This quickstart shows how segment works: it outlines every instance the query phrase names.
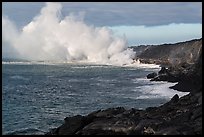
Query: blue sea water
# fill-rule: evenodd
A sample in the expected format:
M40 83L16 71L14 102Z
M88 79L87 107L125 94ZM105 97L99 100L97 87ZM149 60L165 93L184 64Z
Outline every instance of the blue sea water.
M188 93L180 92L168 88L176 83L156 82L151 82L145 78L147 74L154 71L157 72L160 68L138 67L124 67L105 65L82 64L66 63L52 64L18 63L2 63L2 128L3 134L20 135L26 135L43 134L51 129L59 126L62 124L65 117L79 114L81 115L85 115L93 111L101 109L106 109L110 107L124 107L128 109L132 108L143 109L153 106L158 106L170 100L171 97L176 93L182 96Z

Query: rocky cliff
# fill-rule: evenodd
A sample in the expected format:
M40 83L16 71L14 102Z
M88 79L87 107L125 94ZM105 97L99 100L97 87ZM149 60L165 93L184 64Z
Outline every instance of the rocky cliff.
M180 91L188 91L199 90L202 85L201 83L202 81L202 39L196 39L190 41L182 42L174 44L169 44L157 45L153 47L151 46L145 46L146 48L141 52L140 48L136 48L135 47L136 53L138 49L140 54L136 57L138 58L144 63L154 63L159 64L163 66L161 71L157 74L153 73L148 75L147 78L151 78L151 81L162 81L177 82L179 83L172 87L169 87Z
M136 58L141 60L140 61L143 63L154 63L164 65L173 66L189 64L193 64L198 58L199 57L202 45L202 38L200 39L196 39L188 41L171 44L153 45L144 45L132 47L129 48L132 48L136 53Z

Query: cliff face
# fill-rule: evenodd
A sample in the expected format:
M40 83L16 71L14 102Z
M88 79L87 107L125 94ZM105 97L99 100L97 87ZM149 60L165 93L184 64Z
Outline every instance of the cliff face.
M171 44L153 45L148 45L144 46L132 47L135 52L136 50L136 58L139 58L142 63L153 63L171 66L175 66L185 64L194 64L195 62L198 58L199 57L202 45L202 37L201 39L197 39L189 41L176 43L175 44Z
M166 73L155 74L155 76L150 80L153 81L162 81L177 82L179 83L172 87L169 87L180 91L191 91L189 92L198 91L201 87L202 89L202 39L203 38L174 44L167 44L151 46L137 47L134 48L137 54L138 52L136 51L140 51L137 55L137 58L139 58L141 62L146 63L155 63L164 66L169 68L167 69L162 68L165 72Z
M192 93L199 92L197 91L201 92L202 90L202 46L201 48L198 59L194 62L194 64L189 66L189 67L183 69L182 71L178 71L179 75L179 77L178 84L177 84L171 88L178 90L181 88L179 87L190 87L190 90L188 90ZM173 70L175 69L170 69L170 71ZM179 70L179 68L177 69Z

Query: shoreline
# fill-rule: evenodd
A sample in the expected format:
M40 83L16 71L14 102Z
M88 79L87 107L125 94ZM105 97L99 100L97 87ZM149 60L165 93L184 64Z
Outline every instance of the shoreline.
M201 100L200 94L196 94L197 99L193 95L189 94L180 98L176 95L168 102L158 107L149 107L144 110L141 110L132 108L127 110L124 107L110 108L103 110L98 110L88 114L87 116L78 115L71 117L67 117L64 119L65 123L57 128L53 129L45 135L143 135L147 134L152 135L150 134L161 135L187 135L202 134L202 124L199 122L195 122L199 119L202 119L202 101L196 102L195 100ZM195 103L196 105L186 105L186 99L194 100L187 102L193 104Z
M153 73L149 75L150 81L156 81L179 82L175 85L170 87L170 89L175 89L179 91L185 91L186 89L190 91L190 93L181 97L176 94L171 98L171 100L157 107L149 107L144 110L140 110L134 108L127 110L122 107L110 108L103 110L98 110L84 116L78 115L71 117L66 117L63 124L47 133L45 135L201 135L202 133L202 37L201 39L172 44L166 44L154 46L148 46L144 48L140 47L135 47L134 50L138 50L142 52L134 59L140 59L140 63L160 64L161 70L157 73Z
M192 90L186 95L180 97L176 93L171 99L171 100L157 107L148 107L144 110L132 108L130 109L126 109L123 107L110 108L103 110L97 110L88 114L84 116L78 115L70 117L66 117L64 120L64 124L58 127L53 129L44 135L193 135L202 134L202 84L200 89L193 91Z

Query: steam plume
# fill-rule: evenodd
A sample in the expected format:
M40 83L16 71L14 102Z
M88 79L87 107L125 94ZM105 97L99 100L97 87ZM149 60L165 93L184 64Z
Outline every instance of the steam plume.
M30 60L57 61L83 61L100 63L121 65L124 64L130 64L135 54L131 49L127 49L127 42L125 38L120 38L114 37L112 31L106 27L99 27L89 26L84 23L83 18L84 18L83 14L76 15L70 14L62 19L61 14L62 5L58 3L46 3L46 6L42 8L40 14L34 18L31 22L22 28L22 30L17 30L14 24L7 18L3 16L2 19L2 34L3 42L9 45L16 50L15 56L19 58Z

